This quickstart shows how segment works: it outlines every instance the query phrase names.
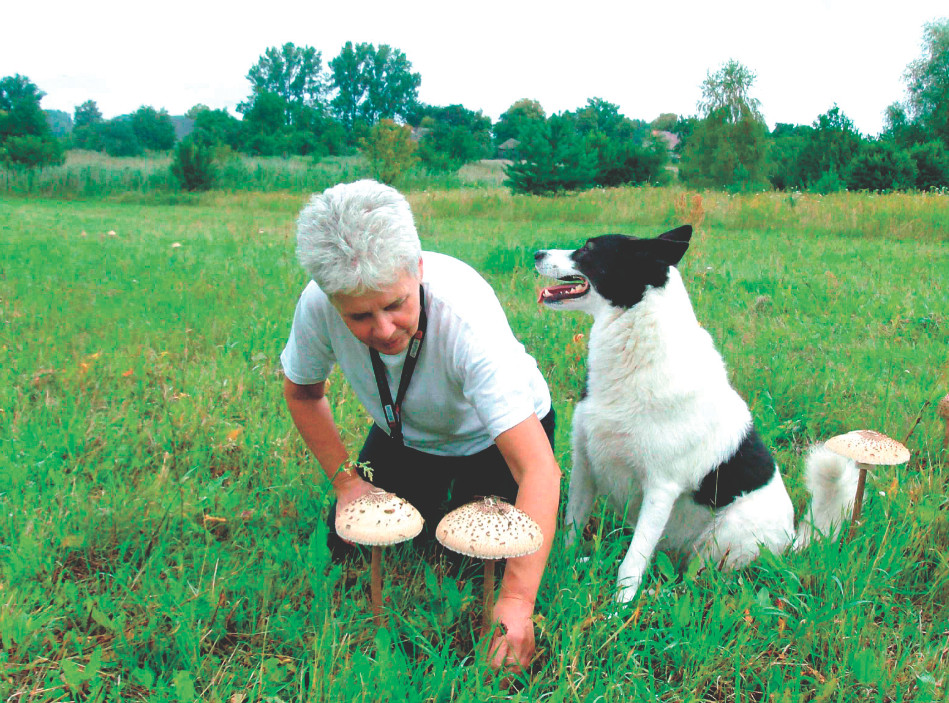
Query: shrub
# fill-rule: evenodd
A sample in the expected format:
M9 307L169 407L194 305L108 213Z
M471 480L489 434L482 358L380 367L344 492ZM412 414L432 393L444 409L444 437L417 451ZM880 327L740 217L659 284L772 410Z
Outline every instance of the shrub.
M3 146L0 152L0 160L30 168L61 164L66 160L59 142L55 138L32 135L10 136L3 142Z
M187 139L178 144L175 150L171 168L172 173L183 189L190 191L207 191L213 186L215 178L215 170L213 156L213 147L202 145L191 139Z
M916 166L916 176L915 187L920 190L927 190L949 186L949 153L941 142L935 141L916 145L908 151Z
M823 173L814 181L808 185L808 191L824 195L844 191L847 189L847 185L835 169L831 168Z
M908 154L891 144L877 141L865 143L849 165L846 175L847 187L852 190L884 191L912 189L915 185L916 177L916 165Z
M417 145L411 138L411 127L401 126L388 119L383 119L371 129L367 138L361 141L361 148L369 163L374 177L384 183L393 184L418 161Z

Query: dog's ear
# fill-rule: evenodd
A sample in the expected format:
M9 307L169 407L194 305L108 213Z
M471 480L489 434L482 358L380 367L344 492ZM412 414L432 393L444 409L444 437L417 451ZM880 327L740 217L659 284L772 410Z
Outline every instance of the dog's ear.
M674 266L678 264L688 248L690 239L692 234L692 225L684 225L659 235L654 241L656 245L657 257L661 262L670 266Z

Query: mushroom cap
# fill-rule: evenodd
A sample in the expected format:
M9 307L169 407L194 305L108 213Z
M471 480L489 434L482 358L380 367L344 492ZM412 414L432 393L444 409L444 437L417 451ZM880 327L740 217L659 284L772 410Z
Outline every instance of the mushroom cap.
M436 538L446 548L470 557L493 560L524 556L537 551L543 543L543 534L538 524L524 512L497 498L490 497L460 507L444 516L436 528Z
M850 458L859 463L875 465L893 465L905 463L910 457L909 450L899 442L883 434L870 430L858 430L833 437L824 444L826 448L838 454Z
M384 546L409 540L418 535L422 528L423 520L417 509L406 501L391 493L380 489L374 489L353 501L337 512L335 525L337 534L342 538L355 543L370 546Z
M944 419L949 420L949 393L942 398L938 401L937 406L937 413L940 417Z

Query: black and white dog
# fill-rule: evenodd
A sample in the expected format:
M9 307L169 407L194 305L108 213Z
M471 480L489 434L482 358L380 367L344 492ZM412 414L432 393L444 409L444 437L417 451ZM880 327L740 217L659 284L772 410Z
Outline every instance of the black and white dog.
M634 529L633 540L619 569L617 598L621 603L634 598L656 547L695 551L711 563L740 567L756 557L762 544L775 553L784 550L795 538L793 507L776 464L754 428L748 406L729 383L723 361L708 333L699 325L676 265L687 250L693 228L685 225L650 240L615 234L594 237L577 250L543 250L535 253L536 271L563 283L542 289L539 301L551 309L585 311L595 318L590 332L587 388L573 415L573 461L566 516L567 530L583 530L598 495L604 495ZM854 494L858 473L853 463L819 447L808 456L806 474L813 497L811 524L803 524L798 544L808 541L812 529L834 534Z

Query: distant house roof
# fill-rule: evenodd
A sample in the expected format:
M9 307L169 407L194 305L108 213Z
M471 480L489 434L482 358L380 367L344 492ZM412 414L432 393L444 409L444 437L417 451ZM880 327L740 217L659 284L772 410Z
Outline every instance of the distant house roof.
M519 140L514 138L510 138L498 146L498 150L511 150L516 149L519 145Z
M665 140L669 149L674 149L680 141L678 135L664 130L652 130L652 136L659 137Z

